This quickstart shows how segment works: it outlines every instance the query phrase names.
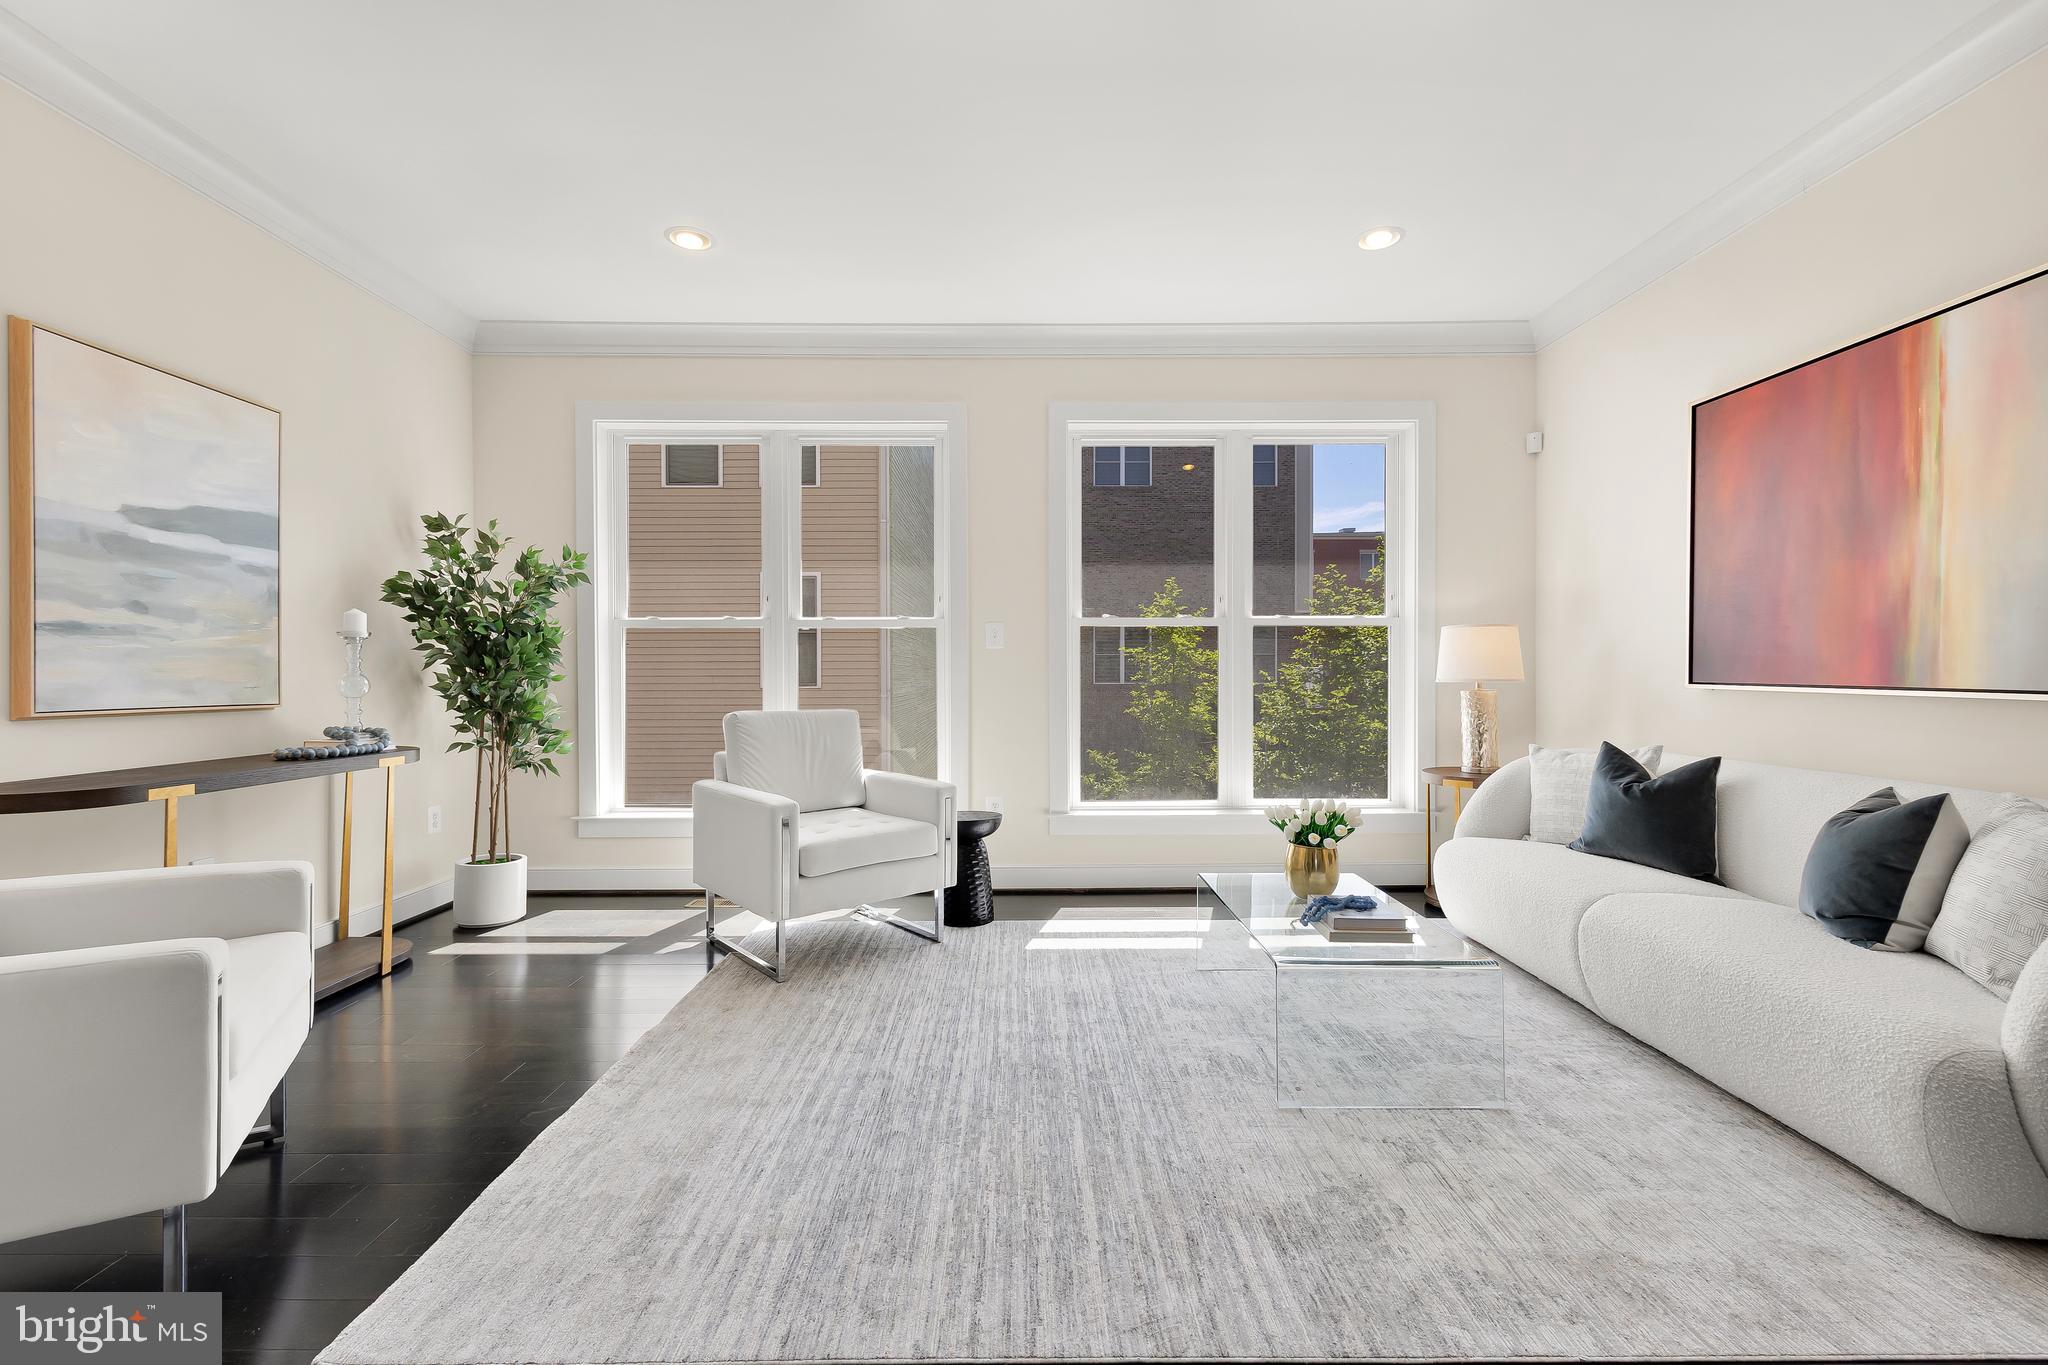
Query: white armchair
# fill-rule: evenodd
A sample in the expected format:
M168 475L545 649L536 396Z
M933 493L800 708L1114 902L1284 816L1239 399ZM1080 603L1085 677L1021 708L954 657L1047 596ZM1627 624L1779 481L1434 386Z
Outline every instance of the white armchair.
M312 870L307 864L278 862L168 868L0 881L0 1062L0 1088L8 1116L0 1125L0 1243L154 1210L164 1216L165 1288L184 1288L185 1205L207 1198L244 1141L273 1144L284 1135L284 1076L309 1032L312 1008Z
M885 923L939 942L943 894L955 877L955 789L951 784L863 768L858 714L851 710L734 712L723 719L726 749L714 756L714 780L694 784L694 877L706 892L707 959L729 951L776 981L785 979L785 921L792 916L856 907L878 914L868 902L931 892L935 900L931 926L883 915ZM713 908L720 896L772 922L773 951L766 957L716 935Z

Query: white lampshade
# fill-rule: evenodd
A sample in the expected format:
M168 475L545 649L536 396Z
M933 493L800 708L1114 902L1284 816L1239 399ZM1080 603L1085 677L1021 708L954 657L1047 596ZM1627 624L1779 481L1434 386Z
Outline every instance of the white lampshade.
M1524 676L1518 629L1512 625L1448 625L1441 630L1437 677L1439 682L1520 681Z

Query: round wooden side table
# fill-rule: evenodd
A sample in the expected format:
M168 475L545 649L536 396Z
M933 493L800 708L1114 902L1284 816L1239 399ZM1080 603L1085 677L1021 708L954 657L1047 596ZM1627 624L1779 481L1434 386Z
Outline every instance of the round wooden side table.
M1424 768L1425 860L1424 904L1426 909L1440 912L1440 905L1433 885L1433 812L1435 788L1442 787L1453 792L1453 828L1461 815L1465 793L1477 789L1494 770L1472 772L1454 765Z

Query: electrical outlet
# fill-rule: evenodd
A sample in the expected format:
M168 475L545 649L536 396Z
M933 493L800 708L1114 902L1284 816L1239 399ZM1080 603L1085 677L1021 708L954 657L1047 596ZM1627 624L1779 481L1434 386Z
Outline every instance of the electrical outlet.
M427 807L427 833L431 835L442 832L443 822L442 806L437 805Z
M1005 628L1002 622L991 622L984 625L984 648L991 650L1002 650L1006 647Z

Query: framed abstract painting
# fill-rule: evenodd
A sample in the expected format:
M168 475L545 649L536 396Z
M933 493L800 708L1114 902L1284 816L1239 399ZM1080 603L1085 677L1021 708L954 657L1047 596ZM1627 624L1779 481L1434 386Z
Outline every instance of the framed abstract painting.
M1693 406L1689 679L1694 685L2020 696L2048 695L2048 404L2048 271L2027 277Z
M13 718L269 708L280 703L279 547L281 419L277 411L17 318L9 317L10 710Z

